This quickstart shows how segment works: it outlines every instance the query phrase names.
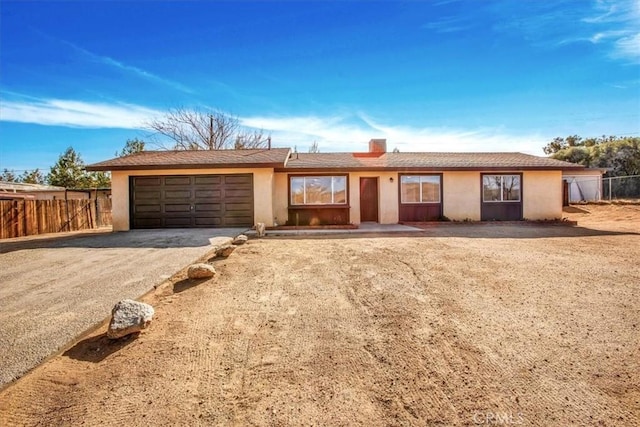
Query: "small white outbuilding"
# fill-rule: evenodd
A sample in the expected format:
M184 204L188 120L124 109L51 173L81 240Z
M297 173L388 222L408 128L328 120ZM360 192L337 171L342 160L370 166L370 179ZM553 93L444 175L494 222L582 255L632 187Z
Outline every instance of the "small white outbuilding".
M596 201L600 201L602 197L602 176L606 171L606 169L594 168L587 168L582 170L573 170L563 172L563 180L567 182L568 190L569 203Z

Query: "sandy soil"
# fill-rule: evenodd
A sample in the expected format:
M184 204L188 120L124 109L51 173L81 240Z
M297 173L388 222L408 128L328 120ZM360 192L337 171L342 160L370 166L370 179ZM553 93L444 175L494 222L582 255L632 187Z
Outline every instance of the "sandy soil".
M542 425L640 425L640 234L639 207L588 207L566 215L585 226L443 225L409 237L289 238L253 240L236 250L227 260L213 261L220 275L212 280L197 283L186 280L182 272L146 299L157 307L153 325L138 337L111 343L97 330L0 393L0 424L5 425L361 425Z
M0 386L18 378L91 327L101 322L110 312L115 303L124 298L135 298L148 291L211 250L212 244L224 244L244 229L215 229L175 230L139 230L123 233L89 232L85 231L24 237L0 240Z

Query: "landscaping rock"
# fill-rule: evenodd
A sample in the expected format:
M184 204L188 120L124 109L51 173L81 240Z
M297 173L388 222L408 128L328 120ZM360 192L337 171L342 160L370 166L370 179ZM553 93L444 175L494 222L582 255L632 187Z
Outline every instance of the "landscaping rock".
M210 278L214 276L216 272L213 266L203 263L198 264L194 264L189 267L187 273L189 279L201 279Z
M233 245L225 245L218 248L217 247L216 253L216 257L227 257L235 250L235 246Z
M152 306L148 304L128 299L117 303L112 310L112 316L107 333L107 338L115 339L139 332L143 329L147 328L151 322L154 314L154 310Z
M239 234L232 242L232 244L237 245L241 245L247 242L248 238L246 235L242 234Z

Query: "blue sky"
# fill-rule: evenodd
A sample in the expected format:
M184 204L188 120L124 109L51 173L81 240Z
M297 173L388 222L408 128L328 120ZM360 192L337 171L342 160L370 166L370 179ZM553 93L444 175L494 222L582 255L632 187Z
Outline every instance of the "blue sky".
M261 128L272 135L274 145L306 149L316 140L321 151L365 151L369 138L388 138L388 147L408 151L519 151L542 155L541 147L555 136L640 135L640 1L476 1L436 0L432 1L316 1L254 2L210 1L26 2L4 1L0 4L0 168L20 170L39 168L47 170L68 146L73 146L88 164L110 158L129 138L154 139L143 124L174 107L222 110L238 117L245 126Z

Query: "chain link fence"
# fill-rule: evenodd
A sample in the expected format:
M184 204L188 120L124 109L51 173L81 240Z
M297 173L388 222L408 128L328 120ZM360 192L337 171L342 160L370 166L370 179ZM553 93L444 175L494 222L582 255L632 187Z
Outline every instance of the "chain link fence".
M602 199L611 201L614 200L632 200L636 201L640 200L640 175L633 175L631 176L626 176L603 178L602 181Z
M567 196L569 203L593 202L606 201L640 201L640 175L608 177L604 178L591 175L585 176L577 176L565 176Z

